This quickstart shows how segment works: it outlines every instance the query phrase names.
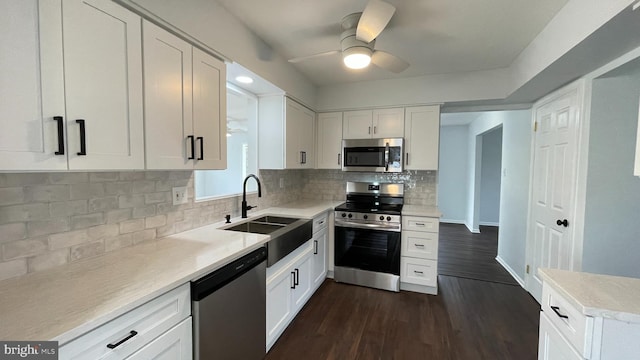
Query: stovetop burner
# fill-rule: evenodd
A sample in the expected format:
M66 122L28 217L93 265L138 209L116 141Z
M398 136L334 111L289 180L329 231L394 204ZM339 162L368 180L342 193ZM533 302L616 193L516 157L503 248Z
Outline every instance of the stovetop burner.
M374 222L399 223L404 200L404 184L381 183L348 182L346 190L346 202L336 207L335 212L336 219L344 219L344 221L354 221L370 223Z

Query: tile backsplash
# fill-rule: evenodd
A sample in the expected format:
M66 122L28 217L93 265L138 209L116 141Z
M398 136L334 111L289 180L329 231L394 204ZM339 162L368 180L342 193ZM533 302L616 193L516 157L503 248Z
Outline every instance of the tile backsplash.
M194 202L194 171L131 171L125 172L4 173L0 175L0 280L39 271L97 255L223 220L226 214L240 216L241 196L198 202ZM262 185L262 198L254 194L248 196L249 203L263 209L301 199L336 200L345 199L345 181L368 181L401 182L405 184L405 201L409 204L436 205L436 171L409 171L399 174L345 173L339 170L260 170L259 175ZM188 186L189 203L173 206L171 193L173 186Z

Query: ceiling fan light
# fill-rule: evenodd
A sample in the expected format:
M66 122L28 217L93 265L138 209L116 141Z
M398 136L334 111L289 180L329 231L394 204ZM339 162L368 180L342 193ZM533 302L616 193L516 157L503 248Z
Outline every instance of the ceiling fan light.
M356 47L345 50L343 53L343 61L346 67L353 69L359 69L366 68L370 64L371 60L371 50L367 48L363 47Z

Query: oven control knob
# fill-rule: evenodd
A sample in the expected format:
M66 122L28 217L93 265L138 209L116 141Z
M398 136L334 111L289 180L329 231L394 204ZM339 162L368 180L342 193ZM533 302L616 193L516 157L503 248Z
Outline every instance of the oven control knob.
M384 216L380 216L380 219L381 221L384 220Z
M391 221L392 218L389 216L388 215L386 219L388 220L386 221Z
M350 213L348 214L348 218L352 218L353 215Z
M363 215L363 219L366 219L364 220L368 219L368 215L364 214L366 215Z
M343 218L346 217L346 213L342 213L342 215L341 215Z

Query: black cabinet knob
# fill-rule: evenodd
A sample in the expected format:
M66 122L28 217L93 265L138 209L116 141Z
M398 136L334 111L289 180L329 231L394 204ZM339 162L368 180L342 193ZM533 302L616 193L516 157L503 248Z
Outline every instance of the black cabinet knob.
M568 221L567 219L561 220L558 219L556 222L557 225L560 226L568 227Z

